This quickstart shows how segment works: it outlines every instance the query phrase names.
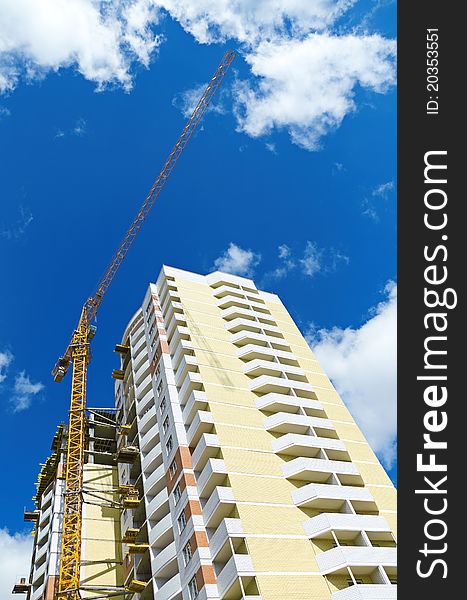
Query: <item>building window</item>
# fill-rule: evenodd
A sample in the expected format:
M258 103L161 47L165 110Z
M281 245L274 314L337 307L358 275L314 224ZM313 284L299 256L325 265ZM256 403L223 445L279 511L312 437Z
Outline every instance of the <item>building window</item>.
M188 589L190 598L190 600L194 600L198 595L198 589L196 579L194 576L190 581L188 585Z
M186 566L190 560L192 556L192 553L191 544L188 542L184 547L182 551L184 565Z
M186 518L185 513L182 511L177 521L178 525L179 533L183 533L181 532L185 529L187 521Z
M173 441L171 435L167 441L166 446L167 455L169 455L173 447Z
M170 464L169 470L171 478L173 478L175 475L177 471L177 464L175 460Z
M163 397L160 403L160 412L162 415L164 411L166 406L166 401L165 397Z
M174 489L173 492L175 503L179 503L178 502L180 499L182 494L179 483Z
M155 327L155 323L154 321L150 328L148 334L149 337L151 337L151 336L154 331Z
M162 427L164 434L166 433L169 427L169 417L167 416L163 422Z
M163 387L162 381L160 382L159 383L157 387L157 392L158 396L160 396L162 392L162 385Z

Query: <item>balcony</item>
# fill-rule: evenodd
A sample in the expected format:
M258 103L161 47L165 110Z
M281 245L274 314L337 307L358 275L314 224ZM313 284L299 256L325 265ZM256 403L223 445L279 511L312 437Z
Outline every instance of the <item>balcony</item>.
M243 537L244 535L243 527L240 519L236 518L224 518L211 537L209 541L209 546L212 559L215 561L216 557L228 542L229 538L238 537Z
M251 361L257 359L263 359L267 360L273 357L276 357L283 360L285 364L295 364L297 360L292 352L280 350L276 350L267 346L252 344L248 344L238 349L236 353L237 357L245 361Z
M351 485L363 485L363 481L356 466L352 462L338 461L315 458L307 458L299 457L282 465L282 470L285 477L289 479L293 479L318 483L326 481L332 473L343 476L346 484Z
M198 471L204 468L204 466L209 458L215 458L219 451L220 447L219 439L216 434L203 433L196 447L192 454L192 459L193 469Z
M163 488L154 498L152 498L147 505L146 512L148 520L157 521L165 516L169 511L169 506L167 489Z
M149 361L145 360L141 366L136 371L134 375L134 380L136 385L138 386L144 379L149 373L150 366Z
M207 411L203 411L199 410L193 419L189 428L187 431L187 437L188 445L193 446L197 444L202 434L210 432L212 429L214 424L214 420L212 414Z
M316 555L316 559L320 572L324 575L347 569L347 567L358 568L359 574L369 573L376 567L380 565L386 567L397 567L397 553L396 548L384 547L362 546L339 546Z
M144 397L139 400L137 406L137 411L140 416L145 414L145 410L149 407L154 403L154 393L152 389L152 388L147 391Z
M339 539L344 539L347 532L352 536L357 532L363 531L375 533L390 533L390 528L385 518L377 515L366 515L335 513L324 513L311 518L304 523L304 528L307 535L310 539L313 539L322 537L329 538L332 531L339 533Z
M218 459L210 458L197 478L198 491L200 498L205 498L209 497L216 486L222 485L228 472L225 463L222 459Z
M207 398L205 392L199 391L193 391L186 403L183 409L182 414L183 419L186 424L191 423L197 411L206 408L207 404Z
M148 536L150 547L163 548L173 541L173 524L171 514L167 514L160 520L149 531Z
M238 318L248 318L254 320L259 316L264 319L264 315L244 306L231 306L221 310L221 315L224 320L229 321Z
M249 344L253 344L267 346L270 342L275 348L291 352L287 341L280 338L272 337L259 333L245 331L241 331L232 335L230 341L239 347L242 347Z
M153 405L148 411L144 413L144 415L140 418L138 426L139 431L144 434L147 430L151 428L151 426L156 424L156 407Z
M181 340L171 358L172 360L172 365L174 370L178 369L180 361L185 354L189 354L193 352L194 346L190 340Z
M229 285L223 284L214 289L214 294L213 294L215 298L223 298L227 295L231 295L234 297L238 297L243 298L246 293L237 287L233 287Z
M194 391L201 391L202 385L202 379L200 373L188 371L183 382L181 386L178 390L179 400L181 405L184 406L186 403L190 395Z
M177 554L175 544L175 542L171 542L169 545L159 552L151 562L151 569L154 577L159 578L171 578L178 572Z
M154 470L144 481L144 491L145 495L153 496L157 494L166 485L165 472L165 468L163 464L162 464Z
M139 445L141 450L143 454L147 454L151 449L155 447L160 440L159 431L157 427L155 427L156 423L155 413L153 417L154 423L151 418L150 423L153 425L144 433L140 434L140 441Z
M253 577L255 574L251 558L248 554L234 554L225 565L217 577L217 584L220 599L224 598L227 593L239 577Z
M218 527L220 523L231 511L235 503L232 487L216 486L203 508L203 517L206 527L213 528Z
M301 414L292 414L285 412L279 412L264 419L264 425L267 431L278 433L289 433L306 434L312 427L319 436L320 432L332 434L324 437L331 437L336 438L337 436L334 426L330 420L319 417L308 416Z
M152 388L152 377L150 373L141 381L141 383L135 387L136 396L138 400L143 398Z
M256 405L258 409L270 412L280 412L297 413L300 407L319 416L325 414L321 403L317 400L293 396L277 393L268 393L256 399Z
M187 372L193 372L197 371L198 367L198 363L196 357L186 354L184 354L179 363L179 365L175 374L175 383L178 388L181 385L185 376Z
M144 472L153 471L161 463L162 459L161 445L160 441L156 446L145 455L142 456L142 468Z
M315 397L312 386L307 382L299 381L266 375L262 375L249 382L249 389L254 392L264 394L273 393L286 394L292 389L300 391L301 395L313 398Z
M332 600L397 600L397 585L383 584L377 585L379 584L370 585L372 584L361 584L348 587L333 593Z
M181 583L180 574L178 573L167 581L157 590L156 595L157 600L174 600L182 597L182 587Z
M270 360L254 359L244 365L243 372L251 377L258 377L262 375L268 375L274 377L279 377L284 373L294 377L294 381L300 380L306 382L305 372L300 367L284 364Z
M289 433L272 441L272 445L273 451L278 454L301 457L316 457L321 449L325 449L329 458L337 460L348 458L347 452L344 444L341 440L329 438L322 438L317 436Z
M311 508L325 510L339 509L345 501L350 501L356 510L367 511L377 511L377 506L370 492L365 487L342 486L336 485L318 484L310 483L298 489L292 493L292 497L295 504L303 508Z

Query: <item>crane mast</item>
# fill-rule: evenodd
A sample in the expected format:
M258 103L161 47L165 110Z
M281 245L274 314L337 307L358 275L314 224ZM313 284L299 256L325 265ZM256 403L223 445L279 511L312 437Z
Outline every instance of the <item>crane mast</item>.
M82 529L82 494L85 447L85 424L87 367L90 360L90 342L95 332L92 322L111 283L181 154L192 136L235 57L235 53L229 50L225 54L200 99L128 230L99 283L94 294L84 303L78 324L72 335L71 340L64 354L57 362L52 372L55 381L61 381L72 364L72 378L66 458L64 504L63 522L57 600L80 600L80 576Z

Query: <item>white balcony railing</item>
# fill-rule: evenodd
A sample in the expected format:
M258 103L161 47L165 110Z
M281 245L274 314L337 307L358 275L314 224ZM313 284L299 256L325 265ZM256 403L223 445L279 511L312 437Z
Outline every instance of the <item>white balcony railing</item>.
M363 487L345 486L321 484L316 484L312 483L304 486L298 489L292 493L293 500L297 506L322 509L338 509L345 501L349 501L362 510L378 510L375 502L369 490Z
M363 483L355 464L351 462L340 461L315 458L308 458L298 457L282 465L282 470L285 477L291 479L298 479L304 481L317 482L315 483L326 481L330 474L347 475L356 484Z
M180 575L178 572L177 574L167 581L157 590L156 595L157 600L171 600L178 596L181 598L182 585Z
M390 547L356 546L339 546L321 553L316 556L317 563L320 571L323 575L331 573L347 567L368 567L371 569L378 566L391 567L397 567L397 553L396 548Z
M235 502L233 491L231 487L223 486L216 486L212 492L203 509L203 516L206 527L217 527L222 520L224 518L230 513Z
M266 430L278 433L296 433L303 434L307 432L311 427L335 433L335 427L329 419L299 414L291 414L287 412L278 412L265 418L264 423Z
M218 436L215 434L204 433L202 434L192 455L192 459L193 469L198 470L203 469L206 462L209 458L215 458L219 451L220 447Z
M356 532L361 531L383 533L390 532L391 530L385 518L378 515L367 515L334 513L322 513L311 518L304 523L304 529L309 538L312 539L327 535L332 531L337 532L341 531L346 532Z
M236 518L224 518L217 528L215 532L211 537L209 541L209 546L211 553L213 561L230 537L242 537L244 533L243 527L240 519Z
M217 583L220 598L223 598L239 576L254 576L255 572L250 555L244 554L234 554L226 564L217 577Z
M343 454L340 456L336 456L337 459L345 457L346 449L345 445L340 439L324 438L316 436L290 433L274 440L272 444L274 453L305 457L314 457L322 449L333 451Z
M206 497L210 496L214 488L222 483L227 475L228 471L225 462L221 459L210 458L207 462L197 479L198 491L200 497Z
M300 391L302 394L306 394L310 397L314 396L313 388L311 384L307 382L299 381L266 375L262 375L250 381L249 386L250 390L259 393L285 393L292 389Z
M324 415L324 409L319 401L312 399L293 396L280 393L268 393L256 399L256 407L261 410L266 410L270 412L278 412L297 413L299 408L302 407L311 412L313 412L317 415Z
M383 584L361 584L348 587L333 593L332 600L397 600L397 585Z

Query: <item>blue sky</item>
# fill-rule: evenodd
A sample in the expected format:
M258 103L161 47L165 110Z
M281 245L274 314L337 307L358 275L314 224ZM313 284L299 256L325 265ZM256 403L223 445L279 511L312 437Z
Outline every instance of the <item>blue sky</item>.
M56 359L64 350L84 299L90 294L178 136L195 90L209 79L227 47L239 54L202 126L188 146L101 307L89 376L89 405L113 405L111 370L118 364L112 348L163 263L205 274L216 265L254 278L257 284L279 294L302 330L317 347L317 353L395 478L393 443L395 420L395 294L396 260L396 98L394 86L395 5L390 2L360 2L353 5L325 0L292 4L282 0L275 15L243 10L241 0L201 13L203 2L178 1L116 0L112 21L87 13L113 42L94 48L76 15L60 14L60 35L26 15L25 1L0 0L0 19L9 29L6 44L0 43L0 148L1 195L0 240L2 291L0 298L0 408L4 425L3 445L12 449L3 471L1 528L23 532L22 507L31 505L38 465L47 455L57 422L66 419L70 380L55 385L49 374ZM39 13L55 3L48 0ZM64 7L56 0L55 12ZM238 9L238 20L229 13Z

